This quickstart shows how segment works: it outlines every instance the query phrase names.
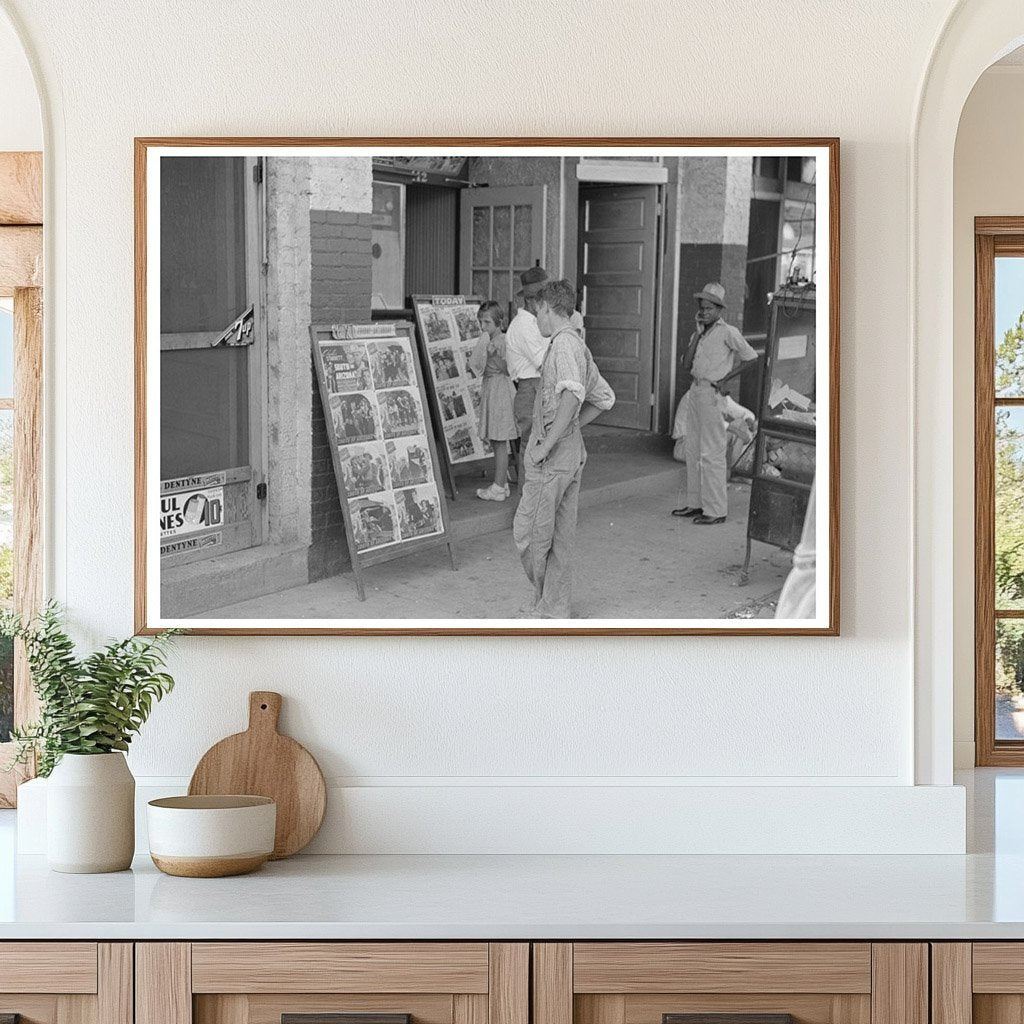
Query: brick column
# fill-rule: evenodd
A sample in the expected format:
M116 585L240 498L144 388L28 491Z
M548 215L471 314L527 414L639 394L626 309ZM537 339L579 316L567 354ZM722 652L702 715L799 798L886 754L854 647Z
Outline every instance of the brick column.
M311 319L313 323L369 322L371 302L371 213L314 209L310 211L311 285ZM311 544L309 552L309 578L311 582L338 574L350 563L344 531L344 525L322 404L314 372L311 378Z

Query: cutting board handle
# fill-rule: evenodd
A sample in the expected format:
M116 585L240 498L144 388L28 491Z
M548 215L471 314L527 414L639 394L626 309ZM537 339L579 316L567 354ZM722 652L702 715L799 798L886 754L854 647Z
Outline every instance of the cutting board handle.
M270 691L251 691L250 695L249 712L249 724L248 728L250 732L277 732L279 717L282 705L282 694Z

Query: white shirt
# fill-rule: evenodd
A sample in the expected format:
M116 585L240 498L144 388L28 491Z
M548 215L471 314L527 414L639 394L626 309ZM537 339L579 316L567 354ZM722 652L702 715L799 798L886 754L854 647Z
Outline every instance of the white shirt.
M731 373L734 367L734 355L742 361L747 361L757 358L757 354L747 342L737 328L719 319L700 336L697 344L691 372L695 379L716 382Z
M519 380L539 377L541 364L548 345L548 340L541 335L535 316L524 308L520 308L506 331L506 358L509 375L514 382Z
M514 382L524 379L539 378L541 374L540 368L550 340L541 335L535 316L523 307L519 309L506 331L506 358L509 376ZM577 310L571 317L570 324L582 338L584 333L582 317Z

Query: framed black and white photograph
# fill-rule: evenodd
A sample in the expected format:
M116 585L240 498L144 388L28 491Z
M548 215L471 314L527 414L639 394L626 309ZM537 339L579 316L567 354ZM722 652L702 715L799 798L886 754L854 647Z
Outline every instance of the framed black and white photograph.
M172 139L136 139L136 627L141 633L179 626L199 633L484 634L837 634L839 630L838 272L839 146L837 139Z

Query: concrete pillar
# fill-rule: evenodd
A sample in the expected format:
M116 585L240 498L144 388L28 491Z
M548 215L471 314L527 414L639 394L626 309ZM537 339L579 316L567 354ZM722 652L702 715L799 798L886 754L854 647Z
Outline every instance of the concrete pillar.
M726 290L725 320L742 329L752 175L752 156L707 157L679 157L678 179L677 234L679 249L678 358L694 330L695 294L708 282L719 281ZM675 401L679 398L690 382L677 378Z

